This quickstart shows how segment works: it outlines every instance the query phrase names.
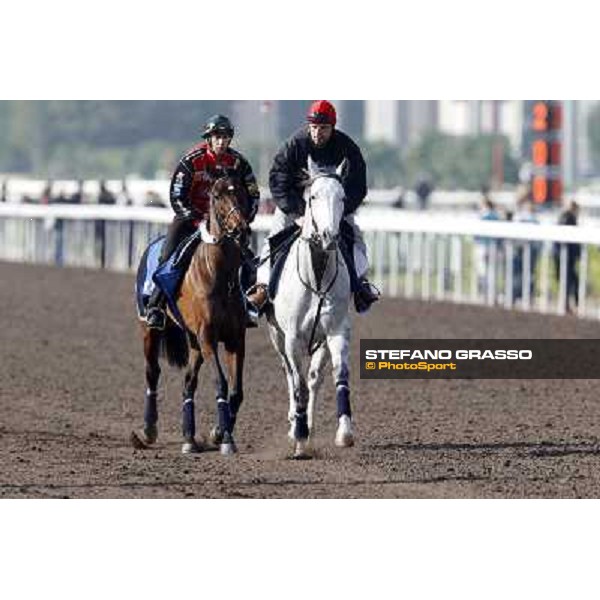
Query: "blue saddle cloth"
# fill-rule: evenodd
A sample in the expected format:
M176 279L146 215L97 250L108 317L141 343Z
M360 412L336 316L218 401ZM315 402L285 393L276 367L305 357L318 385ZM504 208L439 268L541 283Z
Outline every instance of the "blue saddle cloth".
M181 243L173 254L166 262L159 266L159 259L165 239L165 235L160 237L149 244L141 258L137 273L135 293L138 315L144 318L149 299L157 286L165 295L168 305L178 324L185 330L183 318L177 306L177 298L180 287L195 250L201 240L201 233L198 231Z
M166 237L163 235L150 243L145 250L141 258L138 266L135 287L135 294L138 316L144 317L146 313L146 308L148 301L156 286L152 277L157 268L163 244Z

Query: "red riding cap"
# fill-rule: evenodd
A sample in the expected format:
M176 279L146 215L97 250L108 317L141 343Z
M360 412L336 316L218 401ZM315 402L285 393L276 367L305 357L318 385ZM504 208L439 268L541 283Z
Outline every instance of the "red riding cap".
M312 103L309 110L307 117L308 122L312 124L327 124L335 126L336 122L336 111L333 105L329 102L325 100L320 100Z

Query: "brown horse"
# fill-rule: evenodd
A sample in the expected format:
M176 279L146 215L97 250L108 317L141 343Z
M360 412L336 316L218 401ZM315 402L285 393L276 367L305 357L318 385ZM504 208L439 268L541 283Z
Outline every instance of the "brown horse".
M246 314L239 278L243 240L248 233L247 216L247 193L237 178L226 176L217 180L211 189L208 234L196 250L182 284L177 304L187 329L186 333L176 324L171 313L165 330L150 329L142 322L147 387L145 399L144 428L140 431L132 432L131 441L135 448L146 448L155 443L158 435L157 387L160 375L159 356L166 355L169 363L180 368L187 367L183 389L182 425L184 439L183 454L199 452L201 448L195 438L194 394L197 386L199 370L204 361L211 361L216 374L218 423L211 432L211 441L219 446L222 454L236 453L233 431L240 406L243 400L243 369L245 349ZM218 349L219 342L223 344L226 375L220 360Z

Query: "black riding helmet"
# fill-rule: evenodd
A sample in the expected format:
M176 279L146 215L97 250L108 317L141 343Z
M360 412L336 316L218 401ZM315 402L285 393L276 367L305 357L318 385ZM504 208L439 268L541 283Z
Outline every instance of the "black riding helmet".
M222 115L214 115L205 124L202 138L208 139L212 135L216 133L224 133L231 137L234 135L234 128L229 119Z

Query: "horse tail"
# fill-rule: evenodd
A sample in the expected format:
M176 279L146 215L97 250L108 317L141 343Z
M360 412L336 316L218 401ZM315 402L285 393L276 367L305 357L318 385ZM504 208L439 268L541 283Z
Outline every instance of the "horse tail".
M189 348L186 333L178 326L174 323L168 320L166 327L161 337L161 355L166 358L170 365L181 369L187 366L189 358Z

